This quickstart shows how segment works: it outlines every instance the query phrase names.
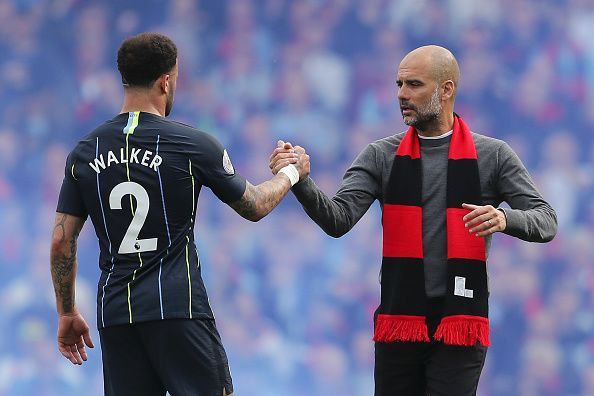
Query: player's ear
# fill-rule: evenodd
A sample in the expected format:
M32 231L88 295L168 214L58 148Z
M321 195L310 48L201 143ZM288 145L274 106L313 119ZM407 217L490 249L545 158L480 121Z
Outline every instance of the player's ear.
M159 79L159 83L162 93L167 94L168 94L170 89L171 89L170 84L170 75L168 74L163 74Z

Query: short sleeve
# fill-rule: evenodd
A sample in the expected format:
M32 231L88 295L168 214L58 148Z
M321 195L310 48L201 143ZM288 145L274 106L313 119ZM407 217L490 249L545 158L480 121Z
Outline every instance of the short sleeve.
M233 165L229 154L219 142L214 137L203 132L200 132L200 141L197 145L197 151L192 159L192 164L203 184L211 189L216 196L222 201L226 203L231 203L237 201L243 196L246 186L246 180L235 169Z
M85 218L87 217L87 211L79 189L75 175L76 169L75 170L76 165L74 159L74 155L72 152L67 158L64 177L60 191L56 212L71 214L78 217Z

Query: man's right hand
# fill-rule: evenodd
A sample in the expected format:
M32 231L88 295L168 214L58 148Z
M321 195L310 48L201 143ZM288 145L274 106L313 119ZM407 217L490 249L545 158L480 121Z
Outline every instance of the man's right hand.
M73 363L80 365L88 358L85 345L91 348L94 347L89 331L89 327L80 313L76 311L66 314L60 314L59 317L57 339L58 348L62 355Z
M277 174L279 170L292 163L297 169L301 180L307 177L310 173L310 159L304 148L297 146L293 147L291 143L279 140L275 149L271 155L269 166L273 174Z

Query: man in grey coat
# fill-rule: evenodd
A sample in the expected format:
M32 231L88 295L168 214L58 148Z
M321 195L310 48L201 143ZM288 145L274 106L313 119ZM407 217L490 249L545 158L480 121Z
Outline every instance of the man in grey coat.
M556 235L557 223L555 211L542 197L520 159L505 142L472 132L453 110L460 76L457 60L449 50L436 46L424 46L411 51L400 63L397 76L398 100L407 131L370 143L359 155L345 174L340 189L331 199L319 189L310 177L301 181L291 189L308 215L330 236L339 237L350 231L377 198L381 205L383 216L384 246L381 274L381 302L375 316L375 395L475 395L489 342L486 263L493 233L500 232L531 242L548 242ZM270 158L270 167L273 173L297 159L303 148L280 141ZM499 208L505 201L511 208Z

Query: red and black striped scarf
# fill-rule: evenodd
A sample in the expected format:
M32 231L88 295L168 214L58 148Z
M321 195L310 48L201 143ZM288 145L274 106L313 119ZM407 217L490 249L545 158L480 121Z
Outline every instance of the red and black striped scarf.
M374 342L393 342L397 341L430 342L426 320L427 302L424 279L422 225L422 173L420 143L416 130L410 127L397 149L396 156L384 196L383 209L383 252L381 284L381 302L376 316ZM448 153L446 222L447 228L447 289L443 316L433 338L446 344L471 346L476 344L489 345L488 297L485 243L484 238L470 234L464 225L463 216L470 212L462 207L462 203L482 203L476 150L471 132L463 120L455 114L453 132Z

